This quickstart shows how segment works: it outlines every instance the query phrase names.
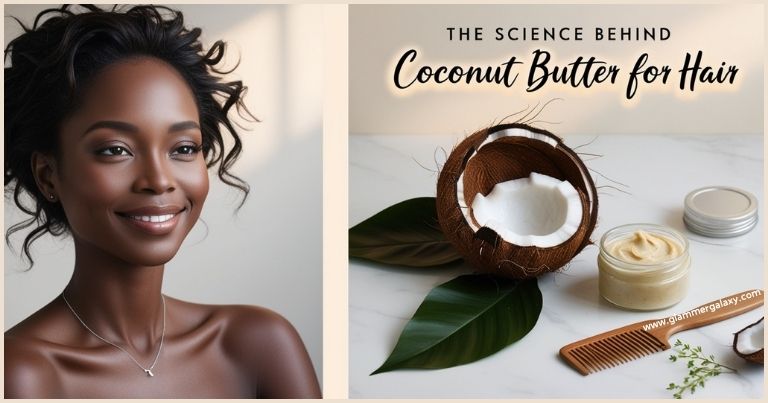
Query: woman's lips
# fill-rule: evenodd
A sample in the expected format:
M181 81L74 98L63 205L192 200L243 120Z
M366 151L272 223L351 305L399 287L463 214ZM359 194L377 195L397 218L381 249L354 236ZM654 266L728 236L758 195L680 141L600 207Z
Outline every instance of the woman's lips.
M164 235L173 231L178 223L180 216L186 209L150 208L143 208L126 212L119 212L117 215L128 222L132 226L142 231L151 235Z

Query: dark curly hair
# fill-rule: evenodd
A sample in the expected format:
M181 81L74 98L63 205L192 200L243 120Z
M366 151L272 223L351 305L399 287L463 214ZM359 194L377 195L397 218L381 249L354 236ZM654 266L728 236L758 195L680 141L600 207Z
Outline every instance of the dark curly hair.
M34 227L23 241L23 252L32 265L30 245L47 232L56 236L69 232L69 224L60 203L48 203L36 185L31 166L31 157L34 152L50 153L58 158L59 143L58 134L62 121L77 109L88 81L107 66L125 59L146 56L159 59L174 67L184 78L194 94L198 108L202 137L202 149L208 169L216 165L219 179L243 192L242 205L249 192L249 185L229 171L242 150L241 140L228 116L233 106L241 116L257 121L242 102L247 88L239 81L224 82L221 77L235 69L224 70L220 67L226 44L218 40L205 52L200 41L201 28L186 29L182 12L159 6L133 6L124 11L115 6L108 10L89 5L75 10L65 5L40 12L30 29L17 19L25 33L12 40L5 50L6 65L10 57L10 67L5 67L5 192L23 212L32 217L10 227L6 233L6 242L10 245L10 236L17 231ZM231 135L232 147L225 151L222 128ZM31 197L31 205L22 199Z

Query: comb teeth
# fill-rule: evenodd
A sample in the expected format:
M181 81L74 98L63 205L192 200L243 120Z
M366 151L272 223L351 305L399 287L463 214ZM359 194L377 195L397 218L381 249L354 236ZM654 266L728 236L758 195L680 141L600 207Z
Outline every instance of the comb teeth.
M571 365L585 375L622 364L654 353L662 351L668 348L665 344L652 335L641 329L632 329L625 332L591 340L583 344L578 343L564 348L560 353Z

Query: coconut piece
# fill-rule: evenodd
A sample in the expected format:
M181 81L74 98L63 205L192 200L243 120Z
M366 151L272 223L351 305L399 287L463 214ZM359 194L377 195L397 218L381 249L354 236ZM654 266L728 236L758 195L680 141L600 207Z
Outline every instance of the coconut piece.
M763 317L760 320L748 326L734 334L733 348L736 354L748 361L763 364L764 360L764 326Z
M437 190L437 211L440 224L447 237L467 261L480 271L519 279L532 277L561 268L591 242L589 238L596 224L597 214L597 191L587 168L575 152L563 144L560 138L549 132L522 124L505 124L481 130L469 136L453 150L440 173Z

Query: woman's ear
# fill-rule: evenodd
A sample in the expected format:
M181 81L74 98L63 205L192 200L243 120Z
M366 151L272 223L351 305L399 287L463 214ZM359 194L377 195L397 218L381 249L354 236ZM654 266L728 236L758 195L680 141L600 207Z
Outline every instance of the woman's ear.
M57 170L55 158L51 155L38 152L33 152L31 159L31 163L32 173L35 179L37 186L40 191L49 202L55 202L58 200L58 196L56 186L57 180Z

